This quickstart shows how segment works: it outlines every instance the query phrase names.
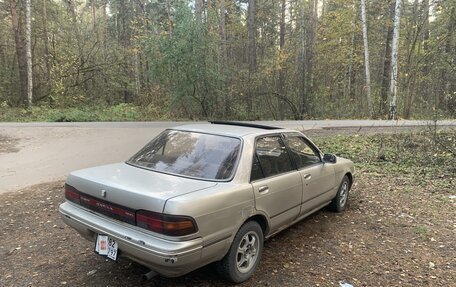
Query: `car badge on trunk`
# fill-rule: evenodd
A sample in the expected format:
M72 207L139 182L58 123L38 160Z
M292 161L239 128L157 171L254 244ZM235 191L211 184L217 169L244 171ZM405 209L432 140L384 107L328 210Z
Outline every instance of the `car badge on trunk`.
M101 196L104 198L106 198L106 193L107 195L106 190L102 189L104 190L101 190Z

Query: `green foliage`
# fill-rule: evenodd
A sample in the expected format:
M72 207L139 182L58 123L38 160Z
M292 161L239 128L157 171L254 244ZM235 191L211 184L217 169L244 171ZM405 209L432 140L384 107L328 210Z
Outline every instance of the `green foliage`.
M195 15L194 1L182 0L175 1L161 0L130 1L120 0L96 1L59 1L43 0L32 4L32 24L34 99L35 110L24 114L24 118L51 119L46 106L57 110L52 119L73 120L96 117L84 114L87 106L116 106L122 103L135 104L148 118L223 118L232 119L365 118L367 114L363 69L363 49L359 12L359 1L338 0L316 1L285 1L285 17L281 20L281 1L256 0L255 37L256 68L250 71L249 45L247 15L248 1L226 0L222 18L221 1L205 1L201 19ZM456 62L456 1L431 2L431 22L426 21L424 5L427 1L403 1L399 49L398 105L401 114L415 118L456 117ZM373 101L376 113L380 116L381 92L383 85L383 69L389 58L385 56L386 32L391 22L389 8L392 0L367 0L367 17ZM9 1L0 1L0 103L5 103L10 107L21 107L24 101L20 98L19 72ZM17 0L19 23L24 21L23 2ZM280 22L284 22L284 46L279 44ZM12 118L21 113L11 111ZM69 114L59 112L72 110ZM226 28L222 36L222 25ZM46 6L46 18L43 11Z
M90 106L74 108L53 108L37 106L29 109L0 107L0 122L29 122L33 121L44 122L78 122L101 121L133 121L152 120L152 118L145 116L143 110L139 107L129 104L121 104L107 107L99 106Z
M354 161L357 168L357 172L368 173L380 176L388 174L389 175L401 176L405 174L411 175L415 184L424 186L429 184L438 185L448 188L455 184L456 164L456 130L434 130L430 129L415 133L380 134L364 136L358 135L349 136L345 135L338 135L331 137L320 138L314 141L325 153L333 153L339 156L348 158Z
M171 101L171 109L186 104L189 114L193 114L198 110L203 117L208 117L214 114L222 78L217 60L218 50L217 33L211 30L217 25L210 12L206 23L198 23L189 6L183 3L177 5L174 16L176 23L171 34L165 34L149 38L149 58L152 65L152 76L158 80L159 84L170 86L173 97ZM192 104L196 106L196 110L191 110Z
M357 6L353 6L351 2L338 0L332 2L332 6L321 21L319 29L319 40L316 47L318 64L316 73L321 80L317 85L319 94L324 95L329 102L336 100L346 100L354 96L354 90L348 90L348 78L349 66L352 65L352 71L362 71L363 64L362 47L362 41L354 41L352 48L352 38L356 36L355 40L360 39L362 33L358 15L359 11ZM329 110L333 110L333 107L326 106L326 109L318 112L325 113ZM340 67L335 70L334 67Z

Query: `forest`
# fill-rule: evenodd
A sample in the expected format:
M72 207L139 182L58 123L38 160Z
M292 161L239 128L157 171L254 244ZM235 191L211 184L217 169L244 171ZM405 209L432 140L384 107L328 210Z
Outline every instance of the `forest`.
M243 120L272 119L277 120L292 119L360 118L391 119L456 118L456 0L148 0L0 0L0 114L16 112L20 115L50 111L101 110L131 112L134 119L232 119Z

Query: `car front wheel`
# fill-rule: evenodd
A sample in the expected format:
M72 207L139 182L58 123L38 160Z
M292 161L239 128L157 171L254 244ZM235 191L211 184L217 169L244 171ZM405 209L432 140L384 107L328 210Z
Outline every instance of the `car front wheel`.
M350 189L350 182L349 178L345 175L339 187L338 191L336 195L333 199L330 205L330 209L335 212L339 212L344 211L346 207L348 202L348 198Z
M248 221L239 229L229 250L225 257L217 264L217 269L220 275L226 279L235 283L240 283L250 278L258 265L262 255L264 238L262 229L258 223L254 221Z

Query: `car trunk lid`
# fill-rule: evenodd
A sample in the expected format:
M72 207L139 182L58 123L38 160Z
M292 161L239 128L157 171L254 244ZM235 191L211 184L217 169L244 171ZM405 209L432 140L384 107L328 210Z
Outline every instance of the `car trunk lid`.
M107 209L114 212L116 207L125 208L134 212L136 210L145 210L162 213L167 199L214 186L218 183L213 182L182 177L168 174L160 173L140 168L123 163L117 163L108 165L80 170L71 173L68 178L66 183L74 188L84 195L88 195L85 200L85 204L93 205L97 208L92 210L102 211ZM115 205L109 205L103 206L104 203L112 203Z

